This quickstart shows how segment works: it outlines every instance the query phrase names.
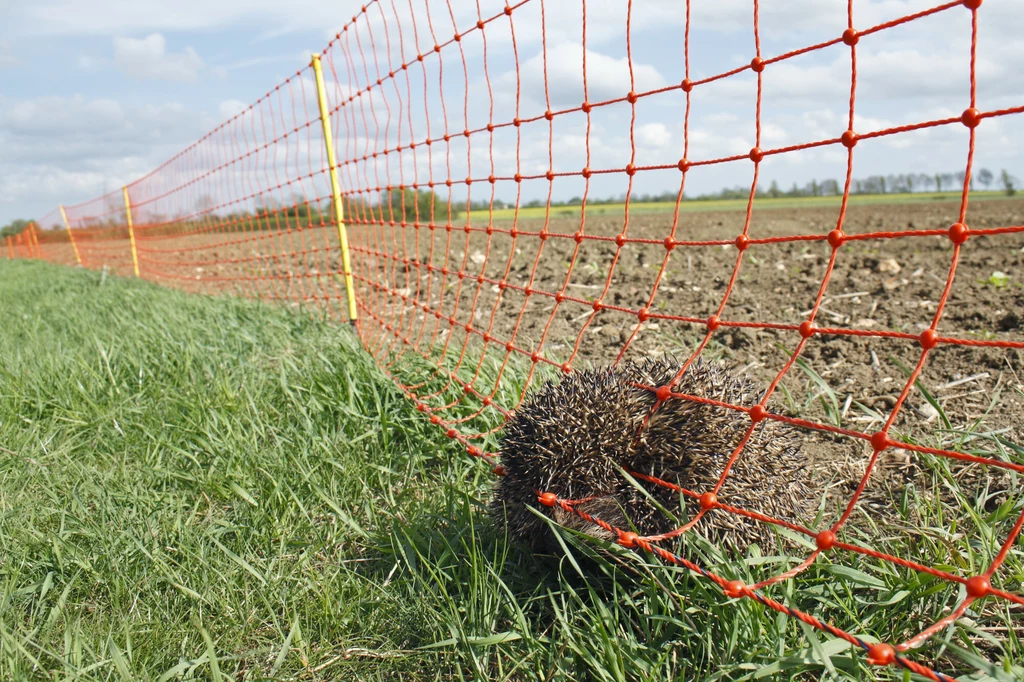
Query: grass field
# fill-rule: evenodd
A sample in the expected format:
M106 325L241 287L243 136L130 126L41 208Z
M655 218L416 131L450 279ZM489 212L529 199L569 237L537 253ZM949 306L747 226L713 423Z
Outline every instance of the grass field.
M0 262L0 680L390 680L905 679L898 670L872 668L844 643L749 600L727 600L716 587L683 571L632 559L637 575L597 558L588 563L532 557L496 536L484 510L493 480L486 465L470 459L418 414L362 353L350 331L260 303L183 294L140 282L31 262ZM770 595L865 636L893 642L908 624L930 623L956 602L957 591L912 571L843 558L843 567L821 560L807 575L771 589ZM1004 629L998 637L964 622L936 637L914 657L974 674L977 665L994 679L1020 679L1023 649L1014 612L997 605L993 622ZM993 541L956 540L942 528L943 510L934 509L934 527L913 540L915 557L930 551L936 565L983 566ZM743 580L749 567L788 559L754 556L719 571ZM890 552L909 551L907 537L870 538ZM1012 577L1024 574L1020 552L1013 552L1005 569ZM950 485L937 464L936 486ZM706 561L721 560L705 546Z
M876 195L851 195L849 204L860 206L915 203L939 201L958 201L962 194L958 192L930 192ZM758 198L755 202L755 209L792 209L796 208L841 206L841 196L823 196L819 197L802 197ZM746 210L747 199L716 199L712 200L685 200L679 205L680 212L697 212ZM671 212L675 210L675 202L630 202L630 214ZM590 204L587 209L587 215L593 216L608 215L622 215L625 205L621 203L606 204ZM518 214L521 219L542 218L548 213L546 207L521 207ZM580 207L554 206L549 210L552 217L580 216ZM991 191L975 191L970 193L970 199L995 200L1009 197L1003 192ZM493 212L493 219L511 219L516 215L513 208L498 209ZM486 218L491 215L486 209L469 212L472 218Z

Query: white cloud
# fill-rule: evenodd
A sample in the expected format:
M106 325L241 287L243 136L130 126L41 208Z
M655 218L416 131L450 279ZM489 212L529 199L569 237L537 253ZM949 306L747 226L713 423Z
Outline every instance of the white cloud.
M48 96L22 100L0 99L0 145L4 150L0 163L0 212L18 215L40 215L60 203L73 204L123 185L143 175L193 141L217 122L214 118L188 109L177 103L131 107L107 98Z
M786 127L777 123L769 122L762 122L762 133L761 135L762 143L771 147L779 147L784 145L789 138Z
M271 0L177 0L173 3L162 0L92 0L87 3L76 0L36 0L11 8L10 19L20 33L36 35L93 35L202 30L237 27L243 25L277 33L298 30L314 30L322 34L333 33L351 17L351 12L339 9L337 5L316 0L299 0L289 3Z
M298 0L288 3L275 0L178 0L172 4L161 0L35 0L4 9L11 24L19 35L118 34L158 31L206 30L244 26L262 27L266 38L290 31L309 30L332 36L352 15L356 3L342 9L337 4L313 0ZM784 40L807 30L828 32L832 38L845 27L847 0L790 0L760 4L759 18L763 40ZM691 16L693 31L748 32L752 48L753 3L749 0L718 0L692 3ZM625 31L626 9L622 0L587 0L588 42L595 44L621 39ZM934 0L858 0L854 5L854 23L860 28L868 27L935 6ZM634 32L654 28L681 27L685 22L685 4L677 0L647 0L633 4L631 22ZM1019 35L1024 25L1024 13L1019 11L1019 0L986 0L980 12L984 32L1009 38ZM546 27L549 41L580 40L581 1L545 2ZM522 44L540 41L539 2L529 2L516 9L516 37ZM426 25L424 7L430 4L438 35L448 34L451 24L446 6L434 0L414 3L417 24ZM477 10L474 2L451 3L456 25L464 29L476 22ZM481 0L479 13L486 18L500 14L506 0ZM407 40L411 40L411 17L407 2L395 5ZM373 23L379 21L378 5L393 26L391 3L378 3L367 13ZM488 34L503 41L501 20L489 26ZM963 8L953 8L941 14L969 16Z
M218 109L221 117L226 120L241 113L243 111L248 107L247 103L234 99L230 99L221 102Z
M303 51L298 58L293 54L264 55L235 61L216 68L222 69L226 73L242 69L246 69L280 63L286 64L290 67L300 64L309 64L312 52L308 51Z
M51 96L15 102L5 107L0 114L0 128L17 136L48 136L61 133L82 134L98 133L115 128L122 124L124 112L119 102L104 98L87 100L79 96L68 98L57 96Z
M882 45L874 47L861 46L857 55L857 100L884 100L888 103L926 98L943 99L951 103L966 102L969 91L969 60L963 52L940 50L927 44L895 50ZM849 52L845 49L834 48L816 59L800 58L770 64L763 72L763 93L766 100L806 107L826 100L837 103L849 97L851 73ZM1024 56L1024 49L1008 45L998 61L979 56L976 70L980 94L1003 96L1024 90L1024 69L1020 69ZM700 86L695 92L701 97L722 102L728 100L748 102L752 100L756 89L753 73L747 72Z
M763 23L766 34L772 25L785 26L791 31L809 27L827 25L838 14L845 18L846 0L790 0L786 2L761 3L759 10L759 21ZM703 30L711 29L719 31L751 31L752 42L753 5L750 0L719 0L715 2L696 2L691 6L691 16L694 26ZM667 22L673 25L685 25L685 4L669 0L656 0L655 2L638 5L634 12L640 26L647 27L663 25Z
M584 53L581 43L567 42L548 47L546 59L542 51L520 64L519 77L524 94L536 102L543 105L548 97L554 109L581 105L584 99L583 59ZM586 74L587 98L592 102L624 97L632 88L638 93L665 86L665 80L653 66L634 62L632 68L632 83L629 60L625 56L617 58L587 48L586 53ZM497 79L498 88L516 89L516 73L511 71L503 74Z
M783 42L804 31L829 32L826 38L838 37L847 24L848 0L790 0L786 2L759 3L759 30L762 40ZM691 7L692 31L748 32L753 48L753 3L749 0L719 0L715 2L694 2ZM935 7L938 3L933 0L859 0L853 3L854 25L861 30ZM1008 38L1018 34L1024 24L1024 13L1020 13L1019 0L987 0L979 14L983 30L993 36ZM633 28L685 25L685 4L674 0L648 0L643 3L634 3ZM961 7L953 7L930 19L935 21L934 28L941 28L944 37L961 27L956 24L969 24L970 12ZM938 41L940 37L931 32L922 38ZM605 4L622 5L616 0L601 0ZM588 2L588 16L597 15Z
M672 135L667 126L663 123L647 123L637 127L636 132L636 137L637 141L641 146L650 147L667 147L671 145L672 141Z
M142 39L119 37L114 38L114 61L121 70L134 77L144 79L152 79L183 82L195 82L198 78L198 72L204 68L203 61L192 47L187 47L181 52L175 53L166 51L166 40L161 33L153 33Z

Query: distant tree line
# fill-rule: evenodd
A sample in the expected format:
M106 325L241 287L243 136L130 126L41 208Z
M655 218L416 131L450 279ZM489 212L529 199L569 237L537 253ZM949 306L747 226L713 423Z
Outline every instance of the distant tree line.
M165 224L170 231L185 231L205 227L206 221L213 219L219 226L240 230L287 228L291 219L295 226L333 223L333 201L312 201L294 194L289 205L269 197L258 202L253 211L246 210L223 213L216 211L213 198L200 197L193 217L176 219L160 216L150 216L150 224ZM353 222L388 220L441 224L458 217L467 207L465 200L450 200L431 191L398 188L381 192L377 200L342 198L345 219ZM851 195L872 195L956 190L963 187L965 172L951 173L908 173L870 176L851 180ZM773 180L767 189L759 185L754 196L763 198L840 196L844 189L837 179L810 180L802 186L795 183L785 191ZM971 189L997 189L1009 196L1016 195L1021 181L1004 168L998 175L982 167L971 178ZM688 200L747 199L750 187L739 186L694 196L683 196ZM678 196L675 190L657 194L633 193L630 200L635 203L674 202ZM516 204L496 198L469 201L469 210L479 210L511 208ZM27 219L16 219L0 228L0 239L21 234L32 221ZM625 194L611 197L587 199L588 205L623 203ZM562 201L551 201L551 207L573 207L582 205L582 198L578 196ZM118 217L87 225L93 227L120 227ZM547 202L536 198L521 205L527 208L547 206Z
M934 191L939 192L957 190L963 187L966 176L964 171L949 173L906 173L887 175L874 175L859 179L851 179L851 195L865 195L896 194ZM766 191L758 186L757 196L782 197L836 196L843 194L843 188L839 181L832 179L810 181L801 187L794 183L790 189L782 191L774 180ZM1011 197L1016 193L1019 181L1004 168L997 177L989 169L981 168L971 176L970 187L971 191L981 188L988 191L996 182L996 187ZM744 197L749 194L749 189L723 190ZM697 199L726 198L719 194L697 196Z
M887 175L876 175L851 180L851 195L873 195L937 191L950 191L962 188L966 175L964 170L952 173L907 173ZM812 180L801 186L795 182L789 189L781 189L776 181L772 181L768 188L758 186L755 193L756 198L839 196L843 194L843 185L837 179ZM971 191L979 188L1001 190L1008 196L1015 196L1021 181L1004 169L997 175L988 169L982 168L971 176ZM750 192L749 187L738 186L693 196L684 195L685 200L697 200L747 199ZM674 202L677 197L677 191L668 191L658 194L632 193L630 199L636 203L659 202ZM625 193L612 197L587 199L588 205L624 203ZM582 198L577 196L563 201L551 201L551 207L569 207L582 205ZM491 200L470 201L470 210L488 210L491 206ZM548 204L544 201L536 199L522 204L525 208L543 207ZM495 199L492 206L496 209L514 207L515 203L508 203L500 199Z

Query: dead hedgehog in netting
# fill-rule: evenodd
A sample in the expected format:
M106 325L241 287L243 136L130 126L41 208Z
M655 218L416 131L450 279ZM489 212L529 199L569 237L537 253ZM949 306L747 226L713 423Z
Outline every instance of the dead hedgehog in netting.
M506 475L498 485L490 510L499 530L539 551L557 551L558 546L546 522L528 509L537 510L560 525L604 540L615 541L618 536L558 506L541 506L537 492L553 492L559 499L585 500L574 507L623 531L649 536L671 532L678 525L636 488L637 484L678 518L693 519L700 510L700 502L675 490L634 477L635 486L617 468L651 476L700 494L713 490L730 456L752 423L745 412L678 398L664 400L652 414L657 394L636 384L654 387L667 386L682 367L681 363L650 358L601 369L574 372L532 394L509 419L502 436L500 452ZM786 423L762 419L732 467L717 497L719 502L786 521L798 521L808 497L806 461L799 452L795 430ZM736 405L755 405L763 395L751 381L731 375L717 365L696 360L673 387L672 391ZM691 530L730 552L743 552L752 542L769 552L777 547L773 525L713 508ZM678 514L682 498L686 514Z

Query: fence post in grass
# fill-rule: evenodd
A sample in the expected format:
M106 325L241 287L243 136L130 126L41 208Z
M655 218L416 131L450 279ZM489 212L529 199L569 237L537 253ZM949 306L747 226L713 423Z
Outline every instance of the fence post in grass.
M8 256L9 260L14 260L14 252L12 239L10 235L6 236L6 241Z
M62 205L59 205L58 208L64 222L70 243L73 249L76 259L78 265L81 266L82 262L78 248L75 242L69 222L64 209Z
M133 263L134 273L136 277L140 277L140 274L134 233L132 216L128 191L127 186L123 186L123 198L125 209Z
M332 136L330 118L327 102L320 58L319 54L313 54L311 63L314 71L320 112L332 191L334 214L340 243L342 263L348 306L349 320L355 325L357 318L357 311L346 226L344 220L344 209L342 203Z
M29 236L31 247L30 251L34 252L34 257L41 260L42 256L36 231L34 222L30 222L26 228L29 232Z

